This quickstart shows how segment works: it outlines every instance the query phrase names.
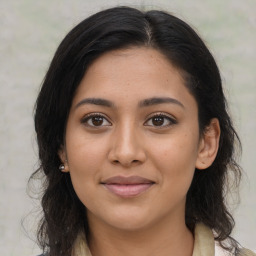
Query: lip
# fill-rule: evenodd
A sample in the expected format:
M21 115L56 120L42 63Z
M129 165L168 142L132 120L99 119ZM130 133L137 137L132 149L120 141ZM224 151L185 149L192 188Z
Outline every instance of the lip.
M125 198L138 196L146 191L156 183L154 181L138 176L132 176L128 177L120 176L115 176L105 180L101 183L104 187L112 193L118 196L123 197Z

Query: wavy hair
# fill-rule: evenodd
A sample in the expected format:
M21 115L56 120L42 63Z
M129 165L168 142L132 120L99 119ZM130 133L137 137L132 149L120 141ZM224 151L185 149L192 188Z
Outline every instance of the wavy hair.
M99 12L82 21L69 32L60 44L48 69L35 105L35 127L39 151L40 167L31 177L32 180L39 172L44 174L42 203L43 215L38 230L38 237L39 245L51 256L63 254L70 256L74 242L79 232L89 234L89 230L86 217L86 207L81 203L73 189L69 173L60 172L58 168L61 163L57 153L64 143L66 124L74 94L86 71L93 61L106 52L133 46L154 48L163 54L176 68L180 70L188 89L196 99L199 111L199 121L200 133L203 133L212 118L218 118L221 130L219 149L215 161L207 170L196 170L186 199L186 224L192 233L196 222L202 222L214 230L216 235L215 239L221 242L229 237L229 244L225 246L231 250L238 248L237 242L229 236L234 226L234 221L226 205L226 192L229 185L228 177L231 172L238 182L241 174L240 166L235 162L235 145L240 146L240 142L227 110L226 100L223 93L221 77L214 58L198 34L186 23L173 15L158 10L142 11L127 7L116 7Z

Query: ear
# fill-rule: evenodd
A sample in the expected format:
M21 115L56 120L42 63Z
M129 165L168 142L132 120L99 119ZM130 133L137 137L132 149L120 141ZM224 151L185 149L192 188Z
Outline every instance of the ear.
M200 140L200 142L196 164L196 168L199 169L205 169L212 165L216 157L218 150L219 146L220 132L221 132L219 122L217 118L213 118L203 132L202 137Z
M69 172L69 168L68 164L66 151L64 147L65 146L61 146L61 147L58 152L59 157L61 161L64 166L64 169L60 170L63 172Z

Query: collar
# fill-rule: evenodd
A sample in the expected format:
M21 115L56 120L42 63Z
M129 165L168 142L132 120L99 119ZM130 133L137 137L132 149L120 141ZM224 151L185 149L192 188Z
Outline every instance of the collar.
M192 256L214 256L215 253L214 250L215 245L214 238L212 231L210 228L201 223L198 223L195 228L194 237L195 235L194 247ZM80 234L76 240L74 246L73 253L72 251L72 256L92 256L88 247L86 243L86 240L84 234Z
M203 224L204 223L197 223L195 228L194 237L194 247L192 256L214 256L215 254L215 243L213 234L211 229Z

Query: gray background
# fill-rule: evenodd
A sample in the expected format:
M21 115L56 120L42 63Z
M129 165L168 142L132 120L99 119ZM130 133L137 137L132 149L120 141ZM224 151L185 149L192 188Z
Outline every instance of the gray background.
M26 217L33 209L38 208L38 202L29 198L26 192L27 181L31 173L36 169L37 163L35 137L33 129L33 105L42 80L54 52L60 41L69 30L82 19L91 14L104 8L116 5L132 5L136 7L143 5L154 8L167 10L177 15L194 26L204 39L216 58L221 71L225 89L231 108L232 115L243 144L243 155L240 162L244 169L245 174L241 187L241 203L238 208L231 202L237 224L233 235L243 245L256 250L256 173L255 169L256 163L255 147L256 143L256 47L256 13L256 0L179 0L138 1L98 0L54 0L37 1L33 0L0 0L0 7L0 159L0 256L36 255L39 251L33 240L36 223L33 213ZM29 238L21 225L21 220L25 218L24 224L29 232Z

